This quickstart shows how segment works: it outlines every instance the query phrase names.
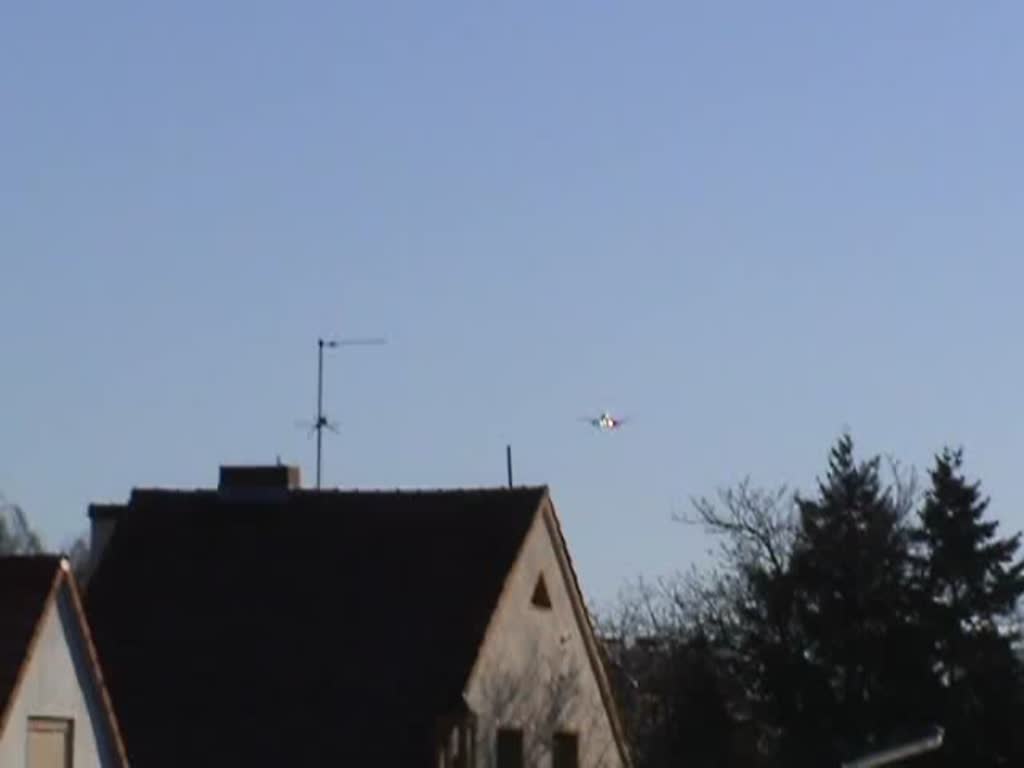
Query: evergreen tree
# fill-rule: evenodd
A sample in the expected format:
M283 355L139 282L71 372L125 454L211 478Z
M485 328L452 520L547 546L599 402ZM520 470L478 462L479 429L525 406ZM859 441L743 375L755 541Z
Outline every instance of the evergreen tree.
M643 736L653 766L687 757L699 764L757 763L775 768L819 768L921 736L926 727L940 725L946 730L943 748L913 761L922 767L1024 765L1024 665L1017 649L1016 607L1024 590L1024 562L1018 556L1022 536L1000 537L979 484L965 480L960 451L942 451L930 473L930 486L913 519L904 482L883 483L878 457L858 463L850 436L842 435L830 452L828 470L812 497L795 497L795 515L782 495L757 493L743 486L723 495L724 510L700 499L696 505L704 526L725 538L721 567L696 589L671 595L674 606L683 605L701 630L702 641L668 663L651 666L644 688L659 705ZM720 745L750 735L749 753L726 756ZM702 739L691 738L695 702L703 703Z
M931 484L919 514L919 526L912 535L918 547L922 623L932 640L931 657L940 687L936 713L947 728L947 744L939 759L942 764L988 766L1019 764L1024 756L1024 745L1018 734L1024 709L1021 694L1024 675L1013 642L1020 637L1014 622L1017 603L1024 592L1024 562L1016 560L1021 534L999 539L997 521L985 519L990 500L982 495L979 482L968 482L964 476L962 451L947 449L938 455L930 475Z
M800 709L792 713L784 741L785 765L827 765L871 750L915 731L927 721L928 674L924 641L915 621L910 580L910 539L904 511L880 477L878 457L857 464L851 437L844 434L832 449L826 477L820 482L816 499L798 498L799 528L791 565L797 598L795 608L804 641L803 658L793 683L798 686Z

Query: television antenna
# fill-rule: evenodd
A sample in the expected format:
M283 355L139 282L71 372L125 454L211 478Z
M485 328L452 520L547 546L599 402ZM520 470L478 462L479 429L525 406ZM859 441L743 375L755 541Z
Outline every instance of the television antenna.
M386 344L386 339L378 337L352 337L350 338L330 339L318 338L317 343L318 348L317 371L317 409L316 418L312 425L312 429L316 434L316 489L321 489L322 463L322 444L323 430L328 429L337 433L337 426L326 417L323 408L323 366L324 350L346 347L363 346L378 346Z

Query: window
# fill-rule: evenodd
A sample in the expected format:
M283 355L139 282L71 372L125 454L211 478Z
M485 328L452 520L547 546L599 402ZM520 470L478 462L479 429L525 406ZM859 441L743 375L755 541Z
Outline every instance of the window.
M562 732L554 735L553 749L552 754L552 768L578 768L579 760L579 753L578 734Z
M543 575L541 573L535 586L531 599L532 605L538 608L545 609L550 609L552 606L550 598Z
M450 756L446 763L453 768L472 768L475 764L474 754L476 737L475 726L473 720L467 720L459 725L454 731L450 752Z
M437 768L473 768L476 764L476 721L471 716L458 722L453 726L441 726L449 728L437 744Z
M72 748L73 722L69 719L34 717L28 720L27 768L72 768Z
M503 729L498 729L497 738L497 768L523 768L524 764L523 753L523 732L518 729Z

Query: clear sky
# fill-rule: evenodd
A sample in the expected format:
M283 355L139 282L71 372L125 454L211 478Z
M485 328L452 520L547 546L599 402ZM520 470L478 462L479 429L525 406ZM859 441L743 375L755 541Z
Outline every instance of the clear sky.
M23 506L52 547L85 528L88 501L123 500L133 486L212 486L220 463L291 461L312 481L315 445L295 423L314 414L317 336L384 334L388 347L339 351L327 362L327 407L343 431L325 443L326 483L370 487L502 484L506 442L513 445L517 482L550 483L588 594L606 600L626 578L688 567L708 546L697 533L669 520L690 498L743 478L810 487L839 431L849 426L862 452L890 452L920 467L947 441L965 445L968 470L981 477L1008 529L1024 528L1022 302L1024 8L1013 2L530 2L39 2L8 4L0 18L0 491ZM577 419L607 407L635 419L618 434L598 434Z

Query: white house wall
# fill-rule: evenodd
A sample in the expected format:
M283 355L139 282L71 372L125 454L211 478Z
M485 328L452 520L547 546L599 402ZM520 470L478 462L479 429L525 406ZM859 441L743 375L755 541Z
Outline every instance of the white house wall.
M579 734L580 764L584 768L619 768L622 763L587 650L570 601L570 589L563 577L544 515L539 513L525 540L523 548L509 578L466 692L469 707L478 714L478 766L493 765L497 727L521 727L524 731L525 763L543 768L551 764L550 747L553 731L561 730ZM530 603L539 575L543 576L553 608L541 611Z
M87 650L82 639L68 589L65 585L48 608L42 622L39 635L0 739L0 766L15 768L26 765L27 727L29 717L48 717L69 718L73 720L74 747L73 764L75 768L107 768L119 765L98 692L93 681Z

